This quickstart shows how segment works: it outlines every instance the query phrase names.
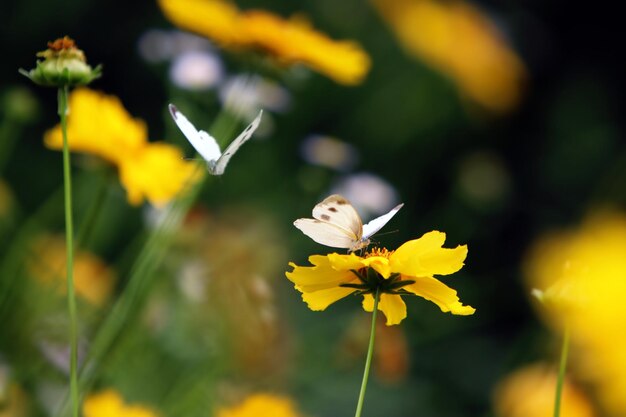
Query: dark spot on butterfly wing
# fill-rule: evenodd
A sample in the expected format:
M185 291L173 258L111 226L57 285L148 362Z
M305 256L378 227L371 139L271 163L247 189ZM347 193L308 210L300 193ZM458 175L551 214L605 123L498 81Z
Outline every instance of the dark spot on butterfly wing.
M326 214L323 214L320 216L322 220L329 221L331 217L330 216Z
M347 200L343 199L337 199L336 202L339 205L345 205L350 203Z
M339 211L334 207L331 207L327 209L330 210L328 211L335 213Z

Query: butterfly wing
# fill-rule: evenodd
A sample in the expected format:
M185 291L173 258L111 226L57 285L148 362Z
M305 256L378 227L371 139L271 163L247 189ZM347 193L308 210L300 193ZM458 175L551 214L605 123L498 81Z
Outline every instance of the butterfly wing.
M210 167L220 158L221 154L218 144L215 139L206 132L201 130L199 132L193 125L173 104L169 104L169 110L172 117L179 128L187 139L199 154L208 162Z
M331 223L315 219L309 219L303 218L295 221L294 225L306 235L316 242L326 246L338 248L351 248L357 239L355 235L350 231Z
M362 234L362 222L360 217L354 208L347 199L340 195L335 194L328 197L314 207L312 212L314 219L328 222L349 232L355 237L354 241L360 241Z
M404 204L403 203L398 205L391 210L387 213L372 220L363 226L362 229L363 230L362 239L366 240L382 228L385 224L389 222L392 217L402 208Z
M316 242L327 246L339 248L347 248L351 250L361 241L362 227L361 219L356 211L348 201L343 197L339 195L331 195L316 205L313 209L313 219L299 219L294 222L295 226Z
M260 123L262 115L262 109L255 119L244 130L225 150L217 160L214 166L210 170L212 175L222 175L230 159L237 150L248 140L249 140L254 132L258 127Z

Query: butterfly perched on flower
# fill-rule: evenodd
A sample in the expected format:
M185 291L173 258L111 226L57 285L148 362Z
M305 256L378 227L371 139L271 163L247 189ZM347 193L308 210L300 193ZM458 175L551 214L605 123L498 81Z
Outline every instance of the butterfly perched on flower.
M294 225L306 235L318 243L335 248L346 248L351 252L367 247L370 243L370 237L379 230L402 208L403 204L399 204L387 213L370 221L364 225L358 213L348 200L337 193L328 197L313 207L313 219L303 218L295 220Z
M206 160L209 173L213 175L222 175L230 159L234 154L252 135L259 125L262 117L262 109L250 125L248 125L240 135L232 141L230 145L222 153L216 140L209 134L202 130L197 130L194 126L173 104L169 104L169 111L178 127L198 153Z

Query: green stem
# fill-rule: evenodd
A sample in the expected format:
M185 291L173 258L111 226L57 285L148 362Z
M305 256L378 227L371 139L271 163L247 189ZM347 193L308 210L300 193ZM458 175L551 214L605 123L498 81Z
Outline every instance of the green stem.
M375 338L376 322L379 298L379 290L377 289L374 295L374 305L373 310L369 344L364 372L357 406L355 414L355 417L360 417L362 410L371 365L373 354Z
M561 402L562 392L565 376L567 364L567 360L569 348L570 332L569 326L566 325L564 333L561 351L559 370L556 391L554 407L554 417L560 417L560 408Z
M77 350L78 341L77 320L77 313L73 275L73 224L70 162L70 158L67 134L68 93L68 86L63 86L58 93L58 110L61 121L61 125L63 140L63 159L65 215L66 231L66 257L67 291L68 309L70 324L70 391L73 417L78 417L79 405L78 393Z

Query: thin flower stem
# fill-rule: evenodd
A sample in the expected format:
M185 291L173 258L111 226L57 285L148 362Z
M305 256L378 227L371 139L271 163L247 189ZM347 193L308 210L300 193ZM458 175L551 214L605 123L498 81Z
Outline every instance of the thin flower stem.
M374 305L373 310L369 344L364 372L361 387L357 406L355 414L355 417L360 417L362 410L371 365L374 347L377 314L379 298L379 290L377 289L374 295Z
M562 392L565 376L567 364L567 360L569 348L570 335L570 331L569 326L566 325L564 333L561 351L559 370L556 391L554 407L554 417L560 417L560 408L561 402Z
M66 231L66 265L68 310L70 321L70 391L73 417L78 417L79 406L78 387L77 356L78 334L76 301L75 296L73 274L73 226L70 159L67 132L68 92L68 86L63 86L58 93L58 110L61 122L61 126L63 139L63 159L65 215Z

